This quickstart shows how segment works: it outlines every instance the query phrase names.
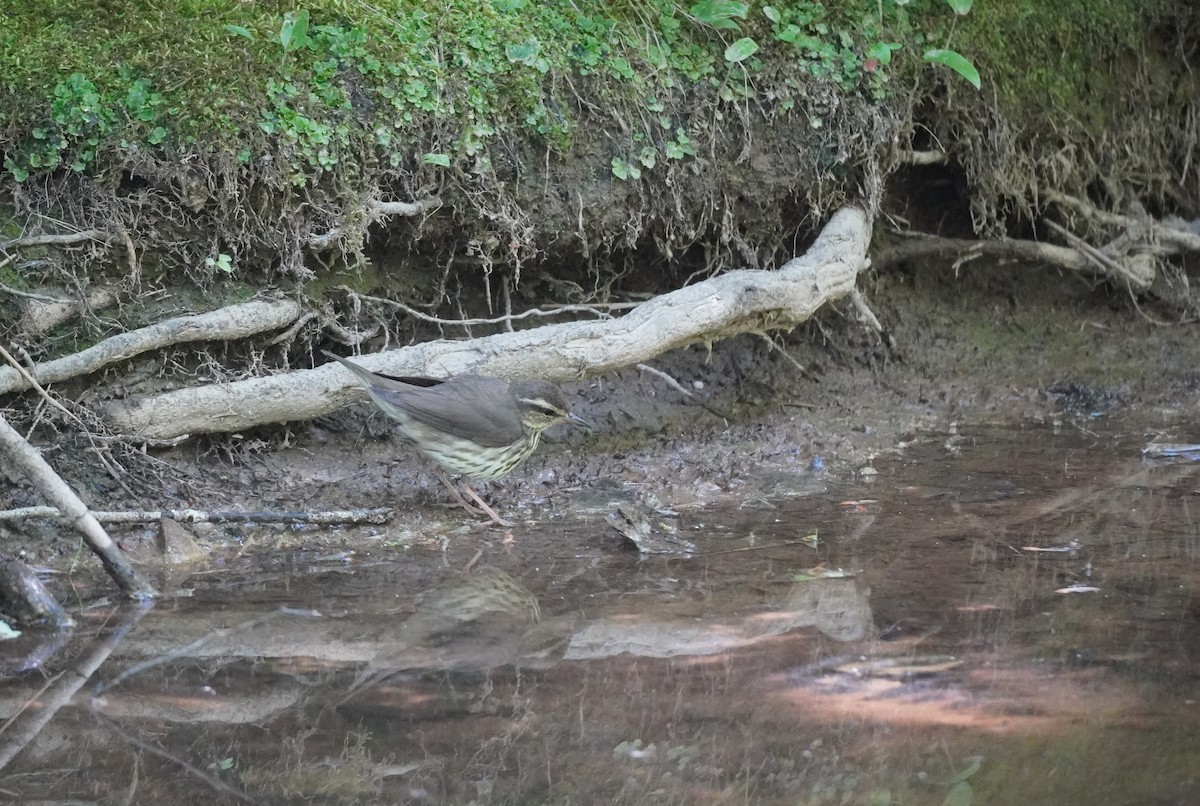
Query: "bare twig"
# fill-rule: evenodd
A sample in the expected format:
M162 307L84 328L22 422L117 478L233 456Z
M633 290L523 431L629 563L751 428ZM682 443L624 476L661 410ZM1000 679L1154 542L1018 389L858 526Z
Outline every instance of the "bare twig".
M89 547L99 556L107 571L126 594L136 598L152 597L156 595L152 586L133 568L84 503L42 457L4 418L0 416L0 454L4 455L10 466L22 471L32 484L64 514L82 534Z
M65 298L56 297L30 292L22 291L0 283L0 290L11 295L34 300L41 302L60 304L70 304L75 301Z
M98 521L104 523L132 523L153 522L166 519L187 523L231 523L235 522L333 524L381 524L389 521L395 512L389 508L369 508L365 509L304 512L271 511L251 512L183 509L179 510L145 510L93 511L92 516ZM58 508L47 506L35 506L0 511L0 521L14 521L35 518L51 518L57 519L69 517Z
M684 387L675 379L667 373L643 363L639 363L634 368L653 375L664 381L672 388L685 396L710 413L727 422L729 417L709 405L689 390Z
M35 389L39 395L48 405L64 414L80 428L81 432L85 434L96 453L97 458L113 478L131 497L136 498L135 494L128 487L117 470L96 443L95 438L85 423L76 415L52 397L36 379L6 350L0 345L0 357L4 358L29 386Z
M593 314L602 319L612 319L611 315L592 305L557 305L550 309L530 309L517 314L511 314L499 317L447 319L426 314L398 301L359 293L343 285L341 289L358 299L381 304L401 310L413 317L433 324L444 325L454 325L466 327L485 324L509 324L513 321L533 317L543 316L547 317L580 312ZM610 304L603 307L616 307L620 304ZM637 303L632 303L629 307L636 307Z
M294 339L304 325L318 318L318 313L309 311L297 319L289 328L267 342L267 344L273 346L284 342L288 342Z
M853 304L860 316L866 323L870 327L878 333L882 333L883 329L881 324L876 316L870 308L860 290L856 288L852 291L850 296Z
M66 245L91 240L106 242L114 236L110 233L97 229L90 229L72 233L39 235L20 237L0 244L0 250L6 250L26 247L46 245Z

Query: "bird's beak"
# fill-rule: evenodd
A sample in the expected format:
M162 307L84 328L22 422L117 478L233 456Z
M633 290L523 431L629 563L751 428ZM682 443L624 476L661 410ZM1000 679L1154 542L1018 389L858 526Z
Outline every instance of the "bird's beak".
M568 413L566 416L564 421L572 425L586 429L590 433L593 429L591 424L573 413Z

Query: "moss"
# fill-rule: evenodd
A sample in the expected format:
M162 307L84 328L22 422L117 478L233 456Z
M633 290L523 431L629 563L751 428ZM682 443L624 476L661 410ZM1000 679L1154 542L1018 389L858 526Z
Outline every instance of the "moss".
M512 0L450 2L431 11L421 2L402 3L386 8L344 0L316 0L295 11L291 4L184 0L147 7L115 0L17 0L0 22L0 41L11 58L0 57L0 139L8 170L18 178L65 165L79 171L128 159L145 149L175 160L188 151L226 150L245 164L270 152L295 184L311 184L321 173L377 161L394 168L419 157L434 165L477 156L486 141L510 131L537 136L561 151L577 129L574 78L589 81L608 97L665 109L662 99L694 85L717 89L729 101L752 97L754 82L791 72L783 82L789 95L802 95L805 82L833 81L845 91L881 92L888 76L879 65L863 67L880 40L916 40L904 8L861 1L830 11L814 3L779 3L768 18L759 9L725 17L663 0L612 5ZM725 57L729 41L744 33L761 46L754 58L733 62Z
M1025 114L1024 120L1037 119L1051 113L1059 122L1074 119L1091 126L1100 123L1107 108L1102 98L1129 93L1129 69L1147 46L1148 36L1178 4L1172 0L1120 0L1106 4L1074 0L1050 5L1032 0L1011 0L1007 2L977 4L954 39L970 54L976 57L990 84L995 87L1003 109L1013 115Z

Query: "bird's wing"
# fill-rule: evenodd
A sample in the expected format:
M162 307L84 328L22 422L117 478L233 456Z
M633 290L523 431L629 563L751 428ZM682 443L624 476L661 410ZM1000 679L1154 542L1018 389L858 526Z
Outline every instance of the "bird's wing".
M414 387L397 389L373 386L369 393L383 409L395 408L419 423L489 447L501 447L515 442L524 432L518 413L512 405L508 384L498 379L478 376L457 376L430 388Z

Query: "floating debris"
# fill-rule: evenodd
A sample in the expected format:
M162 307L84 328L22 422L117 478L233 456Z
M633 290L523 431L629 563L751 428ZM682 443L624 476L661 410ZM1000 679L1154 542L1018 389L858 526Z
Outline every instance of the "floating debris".
M1063 546L1051 547L1042 547L1028 546L1022 547L1022 551L1049 553L1075 553L1083 546L1077 541L1072 540L1067 544Z
M1164 459L1188 461L1200 461L1200 444L1172 443L1151 443L1142 449L1143 456L1148 459Z
M675 526L661 519L651 520L649 509L644 510L632 504L620 504L617 509L606 516L606 522L619 533L636 546L641 554L672 554L690 556L696 551L694 544L677 536Z
M871 660L865 659L840 664L832 667L831 671L861 677L906 678L927 676L945 673L963 665L965 661L951 656L917 656L908 658L884 658Z

